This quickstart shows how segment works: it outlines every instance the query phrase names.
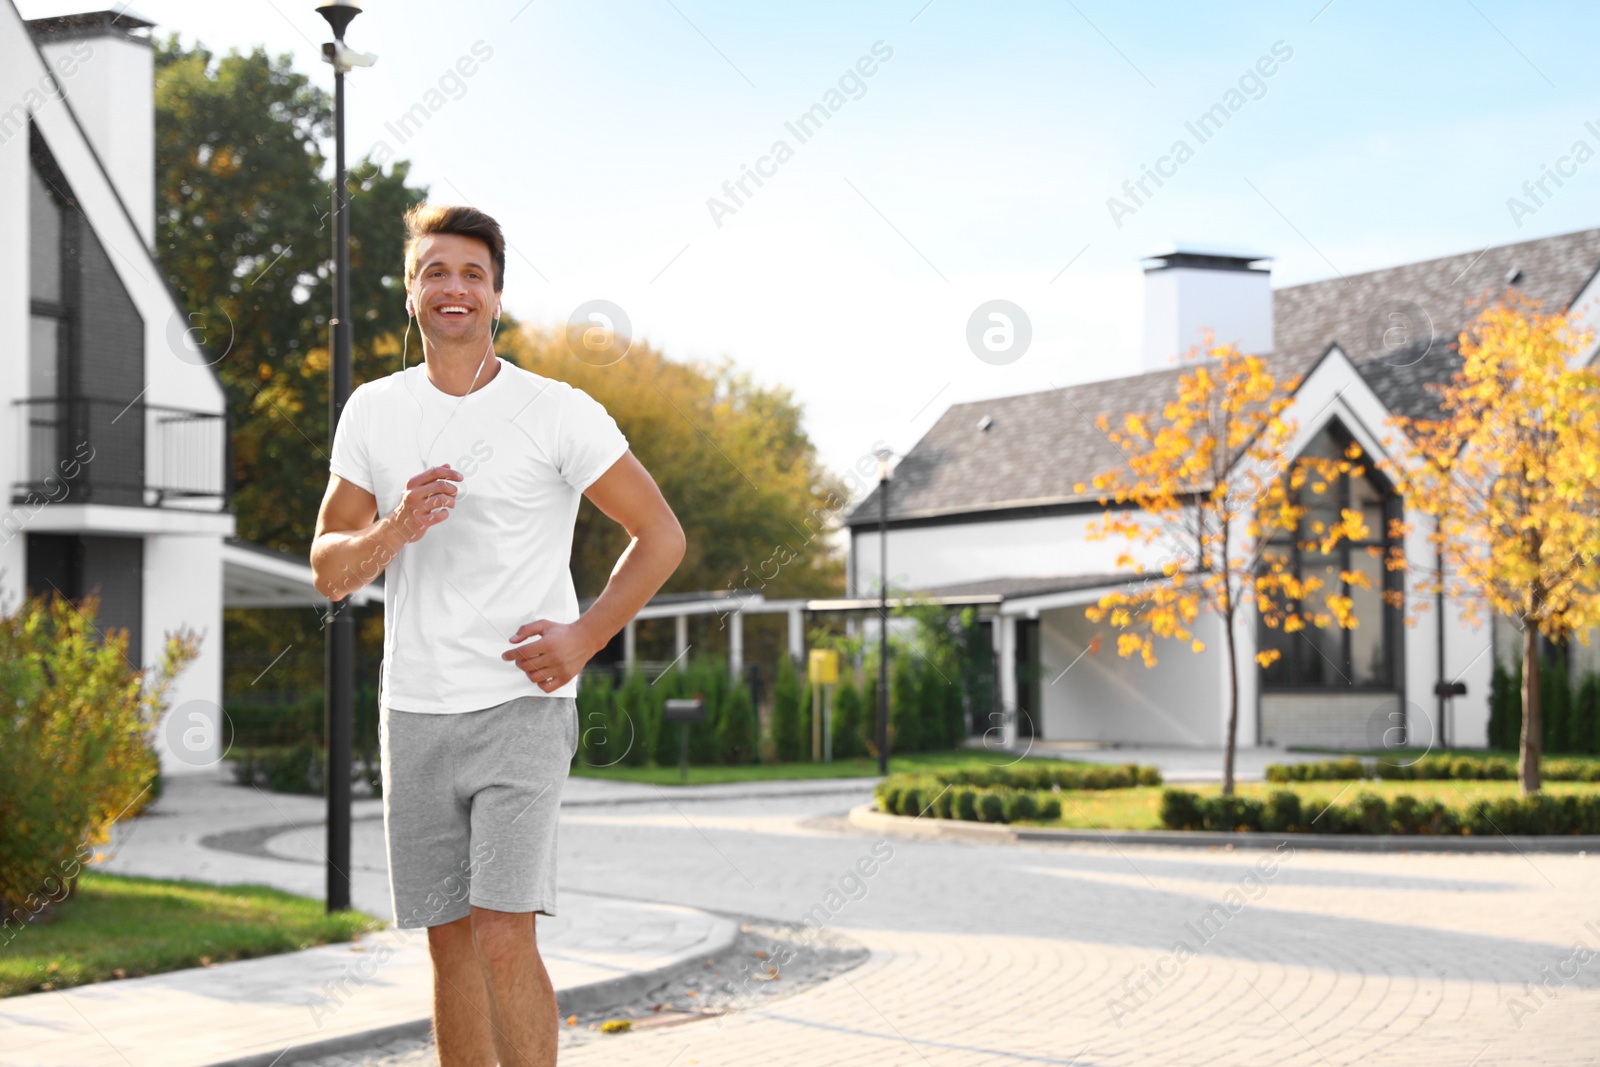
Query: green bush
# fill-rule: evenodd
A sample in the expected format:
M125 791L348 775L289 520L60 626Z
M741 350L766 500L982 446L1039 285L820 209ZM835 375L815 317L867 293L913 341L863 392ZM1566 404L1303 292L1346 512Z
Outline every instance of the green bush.
M918 699L918 679L911 658L906 655L891 657L890 682L890 753L905 753L923 751L920 727L921 711Z
M1160 813L1163 825L1176 830L1198 830L1204 827L1199 795L1191 791L1169 787L1163 791Z
M923 788L916 785L909 785L901 792L897 814L915 817L923 814Z
M1009 793L1003 799L1003 809L1006 822L1017 822L1037 818L1038 806L1035 795L1032 791L1018 790Z
M864 757L867 753L864 732L864 719L861 689L845 674L834 690L832 708L832 753L834 758L840 760Z
M136 814L147 804L160 766L154 734L165 710L170 683L198 654L199 638L187 631L167 635L159 668L144 673L128 663L126 631L103 633L93 624L99 603L93 595L76 604L57 596L25 600L17 611L0 618L0 764L0 924L26 923L50 904L70 896L85 859L108 838L113 821Z
M755 712L748 690L741 680L731 689L721 727L721 748L724 761L731 764L747 764L755 759L756 722Z
M1365 762L1352 758L1292 765L1272 764L1267 767L1267 781L1275 783L1302 781L1356 780L1373 778L1387 780L1514 780L1517 776L1516 762L1505 757L1437 754L1428 754L1408 763L1396 763L1384 758ZM1550 781L1600 781L1600 761L1555 758L1542 761L1543 778Z
M1166 789L1160 810L1163 825L1172 830L1265 830L1269 832L1312 832L1321 834L1524 835L1600 834L1600 793L1512 797L1475 801L1457 809L1439 801L1420 801L1405 793L1388 802L1376 794L1363 793L1347 804L1331 804L1308 822L1301 799L1290 790L1275 791L1263 805L1251 798L1198 795L1188 790Z
M1203 798L1200 803L1203 829L1217 831L1256 831L1261 830L1264 807L1260 801L1244 796L1218 794Z
M1521 709L1521 669L1519 659L1514 671L1508 671L1497 661L1493 667L1490 686L1490 713L1487 731L1489 747L1504 751L1512 751L1518 749L1520 743Z
M951 790L955 797L953 809L956 818L967 821L978 821L978 802L979 792L971 787L965 786L953 786Z
M803 725L802 704L804 696L796 667L791 658L784 654L780 659L773 687L773 699L770 724L770 731L777 759L781 761L810 760L810 733L803 734Z
M877 789L878 807L881 812L892 814L900 814L900 795L904 788L903 784L890 777L880 784Z
M1039 796L1038 813L1037 817L1041 820L1052 821L1060 819L1062 811L1061 799L1057 795L1050 793L1041 793Z
M1262 822L1263 830L1274 832L1298 832L1302 827L1303 817L1303 808L1299 795L1290 790L1276 790L1269 795L1263 809Z
M955 787L944 787L936 795L933 802L933 813L936 818L949 819L954 817L954 800L953 795Z
M978 811L981 821L989 823L1001 823L1005 821L1004 801L997 792L985 790L981 794L978 801Z

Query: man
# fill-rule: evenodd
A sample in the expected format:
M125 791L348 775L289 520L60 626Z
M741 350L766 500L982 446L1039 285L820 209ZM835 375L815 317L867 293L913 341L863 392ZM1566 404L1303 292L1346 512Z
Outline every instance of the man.
M399 927L427 927L434 970L434 1027L441 1067L554 1064L558 1023L552 986L536 947L535 913L554 916L559 795L578 744L576 680L583 666L655 593L681 560L686 542L675 516L606 410L582 391L500 360L491 350L506 266L499 224L473 207L419 206L407 213L406 311L419 325L425 362L356 388L338 422L311 558L318 592L342 600L387 569L379 721L391 896ZM580 492L633 537L599 598L581 618L569 569Z

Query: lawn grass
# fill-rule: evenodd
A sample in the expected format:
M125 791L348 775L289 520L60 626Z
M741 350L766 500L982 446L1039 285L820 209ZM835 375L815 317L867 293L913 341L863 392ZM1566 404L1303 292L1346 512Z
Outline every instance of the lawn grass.
M196 882L147 879L85 871L73 898L58 908L52 918L16 929L9 943L0 944L0 997L157 973L233 960L271 955L353 938L384 927L382 921L354 910L327 916L323 902L256 885L219 886Z
M616 766L597 768L576 761L571 768L571 776L662 785L730 783L734 782L879 777L876 758L857 758L829 763L789 762L746 765L689 765L687 783L683 783L678 766ZM938 769L1011 765L1014 758L978 749L964 748L890 756L889 767L891 773L924 773ZM1024 758L1015 765L1048 764L1054 766L1095 766L1091 764L1041 758Z
M1235 786L1238 795L1264 800L1270 793L1287 787L1299 795L1306 806L1314 811L1335 801L1346 805L1362 792L1370 792L1389 800L1406 793L1420 801L1439 800L1459 809L1475 798L1495 799L1520 795L1516 781L1361 781L1333 781L1297 782L1287 785L1272 783L1240 783ZM1080 829L1164 830L1159 814L1163 787L1157 786L1097 791L1064 791L1059 794L1062 804L1062 817L1054 822L1029 821L1027 825ZM1596 783L1560 782L1545 784L1545 791L1552 795L1600 791ZM1181 786L1202 796L1215 795L1221 788L1216 783Z

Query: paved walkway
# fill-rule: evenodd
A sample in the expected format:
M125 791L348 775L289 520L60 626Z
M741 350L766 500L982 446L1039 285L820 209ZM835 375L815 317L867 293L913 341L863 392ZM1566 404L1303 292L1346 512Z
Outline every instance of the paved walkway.
M429 1017L432 980L424 933L390 927L356 942L252 960L0 1000L0 1063L22 1067L146 1067L197 1067L257 1055L263 1065L285 1049L422 1021ZM319 899L325 890L323 804L320 798L288 796L232 786L221 773L170 779L164 795L145 816L117 827L103 869L120 873L230 883L260 883ZM556 917L538 919L540 948L553 982L568 1003L594 1000L594 986L698 958L731 942L737 931L733 921L692 908L562 891ZM384 919L391 917L379 800L358 800L352 846L352 896L355 907ZM614 803L637 791L578 786L575 802Z
M833 805L795 800L784 811L779 801L685 807L690 827L669 810L630 809L607 814L605 841L565 837L563 867L587 885L604 885L626 869L648 884L651 897L800 920L821 906L830 926L872 949L867 964L780 1004L695 1024L627 1034L563 1051L562 1065L905 1065L913 1067L1286 1064L1325 1067L1600 1064L1600 856L1404 854L1209 852L1178 848L1010 845L883 840L869 833L811 834L806 829ZM893 851L870 878L846 879L863 857L880 858Z

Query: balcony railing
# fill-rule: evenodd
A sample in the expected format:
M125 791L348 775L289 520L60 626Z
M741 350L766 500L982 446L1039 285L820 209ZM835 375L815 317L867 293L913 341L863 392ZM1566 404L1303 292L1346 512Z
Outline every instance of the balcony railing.
M18 399L20 480L13 484L13 502L73 500L77 502L133 506L158 506L177 498L214 498L223 509L230 494L230 429L227 415L144 403L85 397Z

